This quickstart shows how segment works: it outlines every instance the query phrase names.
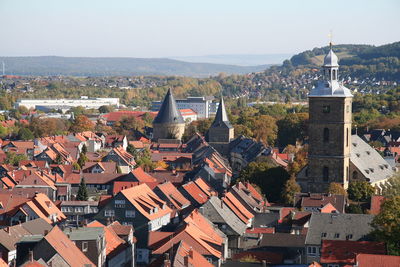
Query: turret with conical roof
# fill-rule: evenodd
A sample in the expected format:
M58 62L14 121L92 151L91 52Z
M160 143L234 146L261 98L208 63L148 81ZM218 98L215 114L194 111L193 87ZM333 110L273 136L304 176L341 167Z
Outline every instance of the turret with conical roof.
M210 145L214 147L218 151L222 154L227 154L229 146L229 142L234 139L234 129L229 120L226 111L223 98L221 97L218 108L215 119L210 127L206 136L206 139Z
M153 139L157 141L160 139L181 139L184 132L185 127L185 123L181 114L178 108L175 100L172 93L171 89L168 89L167 93L163 101L159 111L157 115L153 121Z

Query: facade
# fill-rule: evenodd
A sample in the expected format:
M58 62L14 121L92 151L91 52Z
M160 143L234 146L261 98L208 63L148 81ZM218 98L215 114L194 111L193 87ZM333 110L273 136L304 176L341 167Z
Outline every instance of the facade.
M229 120L226 111L224 103L222 96L221 98L217 112L214 121L210 127L206 136L207 142L219 152L223 155L227 155L229 148L229 142L234 139L234 129Z
M165 97L163 102L157 115L153 121L153 138L156 142L160 139L181 139L185 129L185 122L180 112L177 107L177 105L170 89L169 89Z
M181 110L184 109L191 109L196 112L199 119L204 118L208 118L216 113L219 104L214 102L213 101L214 97L189 97L186 99L180 99L176 100L177 108ZM162 102L163 101L154 101L152 104L152 111L157 111L161 108Z
M21 106L24 106L29 109L37 109L45 111L55 109L61 109L67 110L73 107L81 106L87 109L97 109L102 106L106 105L110 105L120 107L119 98L89 98L82 95L80 99L19 99L15 104L16 109Z
M302 181L299 178L299 183L304 191L313 192L324 192L332 181L340 184L347 188L349 180L350 164L350 152L352 112L351 110L353 94L338 81L338 59L334 52L330 49L329 53L325 56L323 68L324 81L320 81L317 87L312 90L309 95L309 162L306 179Z

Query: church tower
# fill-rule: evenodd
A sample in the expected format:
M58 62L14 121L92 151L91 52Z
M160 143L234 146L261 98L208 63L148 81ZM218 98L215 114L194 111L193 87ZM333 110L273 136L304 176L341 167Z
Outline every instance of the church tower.
M157 115L153 121L153 138L156 142L160 139L181 139L185 129L185 123L181 114L177 107L175 100L172 94L171 89L168 89L168 91L159 110Z
M234 139L234 129L229 121L222 96L221 97L217 112L214 120L208 131L206 137L206 141L219 152L223 155L227 155L229 146L229 142Z
M349 178L350 152L351 145L352 101L353 94L338 81L338 58L332 50L332 45L330 45L330 50L324 59L324 63L322 67L323 75L323 80L318 83L317 87L312 90L309 95L309 139L308 168L305 172L305 182L298 181L302 186L303 190L310 192L325 192L331 182L341 183L347 189Z

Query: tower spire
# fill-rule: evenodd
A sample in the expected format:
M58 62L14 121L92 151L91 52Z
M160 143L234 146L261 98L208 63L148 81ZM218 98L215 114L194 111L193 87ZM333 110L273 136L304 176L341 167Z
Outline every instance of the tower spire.
M229 128L232 127L229 121L226 111L223 98L222 95L221 96L218 108L214 121L211 126L212 127L217 127L225 125L226 126Z

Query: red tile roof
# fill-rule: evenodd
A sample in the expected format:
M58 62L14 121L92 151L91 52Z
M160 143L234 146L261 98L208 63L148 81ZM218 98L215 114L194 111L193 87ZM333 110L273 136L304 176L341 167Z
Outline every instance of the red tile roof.
M251 212L248 211L234 195L230 192L229 192L224 195L223 199L222 197L223 201L235 214L236 215L246 224L250 223L250 220L255 217L254 216Z
M80 249L76 247L74 243L55 225L53 228L44 238L62 258L65 262L71 266L84 266L89 263L91 266L95 266L83 253Z
M252 228L246 229L246 233L251 234L265 234L263 233L270 234L274 234L275 232L275 228L273 227L267 227L269 228L264 227L260 227L258 228Z
M218 233L215 229L213 223L212 223L208 220L196 209L195 209L184 219L185 223L194 225L195 226L203 232L203 233L211 238L217 242L223 244L224 240Z
M138 181L136 182L146 183L150 182L151 183L157 182L157 179L152 176L146 172L140 167L137 167L137 168L131 171L131 172L136 180Z
M182 189L186 191L198 204L204 204L208 199L208 195L204 192L192 181L190 181L182 186Z
M321 257L321 263L330 263L351 264L349 265L355 264L355 255L359 253L376 254L386 254L385 244L382 242L358 241L331 240L330 240L322 240Z
M186 266L186 262L188 266L211 267L215 266L212 264L204 257L197 251L190 246L190 245L183 241L181 241L181 242L176 253L181 257L175 257L175 261L179 260L180 265L181 264L183 265L181 266ZM183 260L183 262L180 261L181 260ZM178 262L175 263L178 264Z
M375 267L379 266L380 267L389 267L400 266L400 256L379 255L367 254L357 254L356 258L356 262L358 267Z

